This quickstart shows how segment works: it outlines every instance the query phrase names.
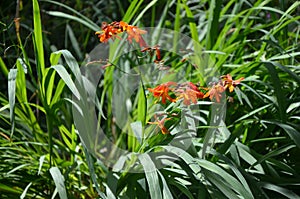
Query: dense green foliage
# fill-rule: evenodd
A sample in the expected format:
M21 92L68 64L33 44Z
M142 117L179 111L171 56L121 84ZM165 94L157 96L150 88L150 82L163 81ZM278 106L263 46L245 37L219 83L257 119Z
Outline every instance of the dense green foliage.
M0 103L0 198L173 198L300 198L300 66L299 62L300 50L300 1L242 0L212 0L190 1L181 0L145 1L136 0L128 1L66 1L62 4L51 0L20 1L2 1L0 13L1 17L0 76L1 83ZM101 126L109 138L117 145L133 152L146 152L138 158L145 172L140 173L122 172L110 168L100 160L81 142L72 112L72 95L78 96L81 90L76 82L82 79L79 67L88 53L99 43L95 33L103 21L109 22L122 20L141 28L146 27L167 28L185 34L194 39L191 45L196 52L200 45L209 54L210 60L219 74L230 74L235 77L246 77L234 94L229 94L230 100L227 104L226 118L220 127L208 126L210 118L209 107L203 109L203 114L189 150L167 145L167 135L158 134L147 141L147 147L143 145L115 125L113 116L112 89L116 81L112 76L128 69L117 63L133 63L134 58L130 55L120 58L114 67L107 68L98 86L97 94L100 100L98 109ZM151 116L144 117L146 89L140 87L135 96L125 100L132 100L131 120L124 126L139 127L135 121L140 121L144 126ZM157 169L155 163L147 153L160 149L176 154L180 153L181 157L168 166ZM198 82L206 78L191 67L185 77L191 81ZM113 56L117 49L118 40L110 43L109 57ZM171 65L176 58L172 53L164 52L164 57L170 58L165 63ZM130 166L135 167L133 162L127 161ZM176 42L176 36L172 39Z

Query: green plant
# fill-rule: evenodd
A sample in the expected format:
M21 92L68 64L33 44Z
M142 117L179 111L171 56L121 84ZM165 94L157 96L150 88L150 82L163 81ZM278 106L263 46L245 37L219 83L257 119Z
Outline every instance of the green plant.
M300 128L299 123L299 53L299 2L262 0L256 1L221 1L217 0L196 2L179 0L169 1L118 1L114 4L91 1L82 1L59 3L52 1L40 1L24 2L20 21L16 20L17 30L12 34L13 25L7 17L1 18L1 51L1 80L9 83L1 85L0 102L0 198L7 198L49 198L53 197L68 198L236 198L299 198L299 152ZM164 121L164 126L169 132L177 128L181 120L183 130L193 126L196 130L192 132L181 131L182 136L197 135L188 137L188 149L168 144L172 137L160 134L156 126L147 124L156 112L154 100L147 89L169 81L168 77L161 82L150 83L135 76L122 85L124 79L118 80L126 74L137 74L136 65L156 61L165 61L158 66L162 74L169 66L177 72L184 69L182 78L194 83L200 82L199 89L211 80L206 78L218 73L245 78L235 90L235 95L227 93L226 117L216 123L211 123L213 114L222 114L223 107L213 107L209 100L197 103L200 117L191 119L189 109L174 103L162 104L163 115L157 115L159 121L164 115L173 117ZM118 163L125 162L128 167L109 165L100 161L105 148L91 148L81 143L77 125L74 121L74 104L80 102L75 99L86 91L81 83L86 81L81 68L70 51L87 67L97 66L103 74L97 87L95 104L99 125L106 135L116 146L143 155L121 158ZM82 62L85 53L96 45L95 32L101 22L120 20L139 27L146 26L154 27L152 37L147 39L155 44L162 28L169 28L175 31L167 46L160 49L160 60L153 44L151 51L155 56L145 56L140 47L128 46L139 50L119 56L127 42L117 39L109 44L108 59L92 63ZM136 86L131 96L125 95L120 101L116 101L114 90L131 84ZM124 101L130 104L130 117L121 125L115 123L115 109L119 110L118 117L122 118ZM181 32L193 38L187 45L187 51L182 54L174 53L182 50L176 43L181 39ZM162 150L169 155L159 154L155 156L164 163L163 168L151 154ZM67 43L62 46L60 38L65 27ZM203 60L207 67L196 69L191 63L199 64ZM141 142L138 135L154 134ZM9 16L4 14L9 6L1 6L1 16ZM52 44L62 48L67 47L71 51L64 50L57 51ZM123 10L117 14L114 9L117 4ZM201 52L202 57L193 56L193 52ZM28 19L22 18L22 12L28 14ZM41 19L39 6L43 6L43 10ZM176 98L175 93L170 93L170 98ZM30 29L31 18L34 24ZM137 79L139 84L133 84ZM100 68L106 66L105 71Z

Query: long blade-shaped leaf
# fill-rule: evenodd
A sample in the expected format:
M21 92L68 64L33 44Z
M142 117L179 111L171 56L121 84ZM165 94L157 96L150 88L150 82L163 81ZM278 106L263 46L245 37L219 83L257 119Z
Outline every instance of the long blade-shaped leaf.
M155 165L148 154L145 153L140 155L139 158L140 161L143 166L146 177L148 184L151 198L160 199L162 199L161 191L159 183L159 179L157 173Z
M67 86L68 86L71 91L77 98L78 99L80 99L80 95L79 92L76 87L73 81L67 71L64 67L65 66L60 65L56 65L51 67L52 68L57 71L57 72L64 81Z
M296 130L296 129L291 126L287 124L276 121L266 120L261 121L264 122L269 123L277 125L283 129L295 143L296 144L299 149L300 147L300 132Z
M51 167L53 168L50 168L50 173L54 181L55 185L60 197L60 199L65 199L69 198L67 196L65 185L64 182L64 178L59 169L60 168L55 167Z
M254 198L251 193L249 193L239 181L235 178L220 167L219 166L208 161L203 159L196 159L196 160L201 167L214 173L224 178L224 179L227 183L228 187L230 187L234 190L238 192L239 194L245 198Z
M10 108L10 113L11 131L11 137L12 137L14 129L15 124L14 117L15 98L16 92L16 85L17 69L11 69L8 74L8 93Z
M42 33L42 29L40 13L39 5L37 0L32 0L33 4L33 14L34 20L33 18L34 24L34 40L36 49L36 53L37 55L36 60L38 68L42 75L43 74L44 74L45 67L44 58L43 40Z
M272 82L273 82L274 89L277 101L277 106L280 117L283 122L287 121L286 120L286 102L285 95L282 89L281 88L281 82L276 71L274 66L270 63L266 63L265 65L267 68L270 74Z

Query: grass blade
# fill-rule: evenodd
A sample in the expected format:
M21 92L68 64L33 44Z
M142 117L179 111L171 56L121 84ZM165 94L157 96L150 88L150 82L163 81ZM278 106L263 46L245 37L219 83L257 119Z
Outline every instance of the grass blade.
M289 190L273 184L267 183L260 183L263 188L274 191L283 195L287 197L287 198L300 199L300 197L298 195L293 192Z
M145 173L149 188L151 198L160 199L162 199L161 190L159 184L159 180L156 169L155 165L148 154L144 153L146 154L141 154L139 157L139 159L144 169L144 173Z
M170 191L166 181L164 177L158 169L158 173L162 181L163 187L163 198L165 198L172 199L173 197Z
M66 31L68 32L69 36L72 46L76 53L79 59L81 60L83 57L81 50L79 46L79 44L71 27L68 23L66 26Z
M42 33L42 29L40 13L39 5L37 0L32 0L33 4L33 12L34 30L34 39L36 54L36 60L38 69L42 76L44 73L45 68L44 57L43 38Z
M0 59L0 67L5 77L9 76L8 75L8 71L7 67L2 58L1 56Z
M260 164L271 157L275 156L279 156L280 154L284 153L293 148L297 146L295 145L290 145L289 143L289 145L282 147L279 148L274 150L263 156L252 165L251 165L250 169L251 168L257 165L258 164Z
M222 0L214 0L210 1L209 17L208 20L208 27L206 41L206 50L213 49L213 47L216 42L219 32L219 19L221 10L222 2L223 4Z
M130 4L130 5L122 19L124 21L129 23L133 17L136 13L138 9L141 5L143 2L143 0L133 0Z
M50 173L54 181L55 185L60 197L60 199L68 199L65 186L64 182L64 178L60 171L58 167L53 167L51 168L50 169Z
M18 101L21 103L26 103L27 101L27 96L26 83L25 74L27 71L26 66L23 62L22 59L18 58L17 61L16 66L17 64L18 74L16 79L17 95Z
M26 187L20 197L20 199L24 199L26 196L28 190L32 184L32 182L30 182Z
M280 117L283 122L287 121L286 120L286 103L285 94L284 94L282 89L281 88L281 82L275 69L273 65L267 62L265 65L269 72L271 77L272 83L273 81L274 91L276 96L277 102L277 106Z
M41 0L43 1L58 5L69 10L80 17L83 21L85 21L89 24L90 24L91 27L98 28L98 25L91 20L87 17L82 14L74 9L62 3L54 1L48 0ZM91 28L92 30L94 29L92 28Z
M79 92L76 87L73 81L67 71L64 67L65 66L59 65L54 65L56 66L51 66L51 68L53 68L60 76L71 91L77 98L78 99L80 99L80 95Z
M105 199L107 198L105 194L100 190L99 185L97 181L97 178L94 167L94 162L92 158L92 157L88 151L86 147L84 147L84 154L85 154L88 165L89 170L92 181L93 182L95 187L98 194L101 198Z
M227 186L232 187L230 188L234 190L238 193L245 198L254 198L251 193L247 191L244 187L238 180L228 173L223 169L217 165L210 162L206 160L202 159L195 159L200 166L201 167L212 172L216 174L220 177L224 178L224 179L227 183L226 187Z
M11 131L11 138L13 135L15 123L14 114L15 103L16 89L16 79L18 70L16 69L10 69L10 70L8 74L8 93L10 108L10 113Z
M68 14L58 11L47 11L46 13L52 16L65 18L68 19L76 21L80 23L90 29L94 31L98 31L99 29L99 27L95 24L91 24L88 22L76 16L75 16Z
M266 120L262 120L262 122L274 124L280 127L288 134L290 138L294 141L298 148L300 148L300 135L299 131L298 131L294 128L291 126L287 124L276 121Z

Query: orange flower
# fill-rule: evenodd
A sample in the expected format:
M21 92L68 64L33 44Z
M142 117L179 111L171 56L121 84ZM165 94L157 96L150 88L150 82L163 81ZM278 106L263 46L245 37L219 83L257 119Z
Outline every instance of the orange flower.
M204 98L209 97L211 101L212 100L213 100L214 97L216 101L217 102L219 103L222 96L221 94L225 91L225 88L219 83L217 84L216 84L211 88L210 89L203 97Z
M183 98L183 104L188 106L189 104L190 106L191 102L195 104L196 104L198 99L202 99L204 95L198 88L196 85L191 82L187 82L189 83L185 83L185 87L181 88L182 89L177 89L177 93L178 92L180 93L178 97L178 99Z
M176 100L177 99L173 99L169 94L170 89L171 91L170 87L171 85L175 86L178 85L174 82L167 82L167 83L156 86L158 87L152 88L148 88L149 91L153 93L153 96L159 99L161 96L162 100L162 103L165 104L166 104L166 99L167 99L172 102L175 102Z
M231 74L229 74L221 76L223 83L223 85L225 89L228 88L230 92L233 92L234 88L245 78L243 77L241 77L241 78L237 80L233 80L231 76L229 75Z
M100 42L104 42L104 43L108 41L109 39L114 37L118 37L117 34L122 33L124 31L124 27L122 26L121 26L120 22L116 22L116 21L109 24L108 24L105 22L103 22L101 28L102 30L95 33L100 38Z
M170 133L168 129L164 126L165 121L169 120L172 118L168 118L166 117L161 120L158 119L156 115L154 115L155 121L156 122L148 122L148 124L156 124L161 130L162 134L168 134Z
M109 24L108 24L105 22L103 22L101 28L102 30L95 33L100 38L100 42L106 42L111 38L118 37L116 38L120 38L116 35L125 31L128 33L128 38L127 38L131 43L133 38L141 47L146 47L147 45L143 38L142 38L141 34L144 34L148 32L140 29L135 26L129 25L125 22L122 21L118 22L116 22L116 21Z
M141 35L147 33L147 31L143 30L140 29L135 26L128 25L126 29L128 36L127 40L128 39L131 44L133 38L138 44L139 42L140 47L147 47L147 45L145 41L144 40Z

